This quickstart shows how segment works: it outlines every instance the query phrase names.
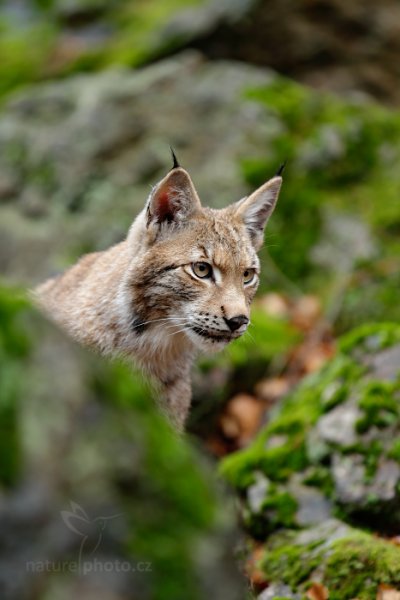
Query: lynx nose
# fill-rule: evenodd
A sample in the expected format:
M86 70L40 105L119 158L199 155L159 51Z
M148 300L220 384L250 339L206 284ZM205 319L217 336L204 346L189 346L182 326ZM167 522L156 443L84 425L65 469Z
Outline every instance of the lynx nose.
M237 330L238 329L243 325L247 325L249 321L249 319L244 315L239 315L228 319L224 317L224 319L226 323L232 332Z

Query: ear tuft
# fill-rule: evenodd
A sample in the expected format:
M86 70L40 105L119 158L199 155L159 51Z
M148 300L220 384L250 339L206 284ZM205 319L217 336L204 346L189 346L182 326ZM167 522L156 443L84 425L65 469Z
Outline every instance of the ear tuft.
M276 176L280 176L282 175L284 170L286 166L287 161L285 160L280 166L277 172L276 171Z
M275 207L279 194L282 182L282 176L275 176L268 181L249 196L237 203L235 214L242 219L247 229L256 250L260 248L263 242L264 232L265 227Z
M179 164L179 162L172 146L170 146L171 156L172 154L173 165L171 170L178 168L182 165Z

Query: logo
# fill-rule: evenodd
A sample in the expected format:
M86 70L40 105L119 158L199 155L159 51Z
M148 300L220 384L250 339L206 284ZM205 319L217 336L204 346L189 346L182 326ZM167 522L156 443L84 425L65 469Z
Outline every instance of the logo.
M70 510L61 511L61 517L67 528L80 538L79 553L78 560L73 561L69 560L59 561L48 560L28 561L26 565L26 571L35 573L52 572L62 572L77 573L84 575L89 573L108 572L124 573L128 572L147 573L152 571L152 562L132 562L118 559L105 561L97 559L94 555L101 544L104 533L110 521L122 516L122 514L99 516L92 518L78 502L70 501ZM91 558L83 560L83 556Z
M121 514L117 514L109 516L100 516L92 519L78 503L70 501L71 511L61 511L61 516L64 522L69 529L76 534L81 537L78 561L81 565L83 555L93 555L99 547L101 543L103 535L109 521L122 516Z

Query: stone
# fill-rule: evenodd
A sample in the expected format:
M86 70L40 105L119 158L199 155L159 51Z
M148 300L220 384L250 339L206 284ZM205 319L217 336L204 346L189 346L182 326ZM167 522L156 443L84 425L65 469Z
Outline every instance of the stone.
M372 355L365 357L364 361L366 365L372 369L373 375L376 378L388 381L394 381L398 376L400 369L400 344L398 344L380 352L372 354Z
M337 497L340 502L346 505L351 505L353 510L361 510L369 503L372 498L374 502L379 502L382 508L385 504L389 504L395 501L398 497L398 484L400 480L400 465L396 462L392 460L381 458L375 474L370 482L367 478L363 456L355 454L349 455L344 455L334 454L333 459L332 472L335 484L335 488Z
M300 482L298 476L293 476L288 484L288 490L297 502L298 506L295 516L296 521L300 527L306 527L325 522L331 517L332 511L332 502L326 498L321 491L314 487L304 485Z
M301 596L293 593L290 587L284 584L277 583L273 583L266 588L260 595L257 596L258 600L273 600L276 598L283 598L293 600L300 600Z
M0 116L0 194L16 211L10 217L0 203L0 237L7 232L18 236L19 227L37 260L34 267L16 258L2 271L6 275L12 272L13 280L37 281L58 270L68 256L81 253L75 248L83 239L87 250L99 250L122 239L136 214L144 205L151 188L170 168L170 144L174 148L182 165L191 172L203 203L219 207L240 199L249 191L237 163L244 157L262 157L282 129L279 118L271 114L266 115L258 103L243 96L246 89L269 84L276 77L271 71L232 62L205 63L197 52L187 52L141 70L111 69L99 74L72 77L61 81L42 84L12 96ZM43 222L34 229L30 226L33 219Z
M256 472L255 476L256 480L247 490L247 502L250 509L253 513L258 513L261 511L263 502L264 502L270 486L270 481L260 472Z
M356 443L357 439L357 433L355 427L358 420L361 416L361 411L353 401L349 401L339 405L320 418L316 426L316 430L321 440L329 443L338 444L345 447Z

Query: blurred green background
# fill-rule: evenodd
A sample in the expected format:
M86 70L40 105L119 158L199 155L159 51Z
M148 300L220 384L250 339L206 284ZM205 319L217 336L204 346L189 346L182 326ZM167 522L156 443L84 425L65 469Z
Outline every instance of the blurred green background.
M320 488L332 508L323 516L356 527L356 563L361 564L360 587L345 591L327 576L333 600L374 599L380 584L399 584L385 565L367 573L358 536L374 529L377 511L389 516L399 497L398 447L387 447L382 439L397 436L399 387L379 387L388 376L379 369L371 376L381 382L376 390L360 391L355 438L334 443L318 440L318 457L307 454L321 419L349 399L347 392L371 362L390 361L390 380L396 382L400 353L394 324L399 320L400 254L400 127L399 96L400 9L395 1L348 3L341 0L192 0L0 0L0 537L0 597L6 599L149 599L244 598L264 593L263 598L301 598L313 580L310 569L296 578L281 569L246 566L248 559L276 530L309 527L292 517L301 503L291 478L300 472L304 484ZM271 177L283 161L287 161L280 202L266 232L261 285L248 334L219 356L201 360L194 373L194 404L187 439L178 439L153 407L151 390L125 367L101 362L74 346L33 310L24 290L72 264L82 253L102 249L121 240L154 184L169 170L169 144L174 147L183 165L190 171L203 202L218 208L238 199ZM347 507L333 465L341 456L362 456L364 495ZM336 350L336 338L370 322L374 324L358 340L384 336L373 350L378 357L361 359L369 342L352 358ZM281 417L277 403L305 374L312 378L328 359L320 380L311 379L311 389L285 401ZM64 509L85 523L85 534L69 529L59 515ZM386 500L373 484L378 474L395 483ZM91 573L74 572L61 563L76 565L78 557L93 566ZM378 532L395 536L398 517L388 518ZM220 477L216 464L223 456L251 443L247 450L224 460ZM239 532L234 504L238 500L247 536ZM123 515L108 521L100 537L98 516ZM295 402L300 404L298 421L286 422ZM109 573L92 564L96 557L111 564ZM116 569L116 560L128 561L132 568L128 573ZM343 407L335 426L340 430L348 420ZM261 499L256 511L249 498L258 492ZM379 358L390 346L395 358ZM267 422L267 429L251 444L254 435ZM337 390L324 405L325 390ZM265 550L273 566L275 558L270 547ZM303 562L314 564L308 548ZM142 563L151 564L151 571L139 571ZM373 582L368 589L361 582L368 577ZM225 489L225 478L238 490Z

